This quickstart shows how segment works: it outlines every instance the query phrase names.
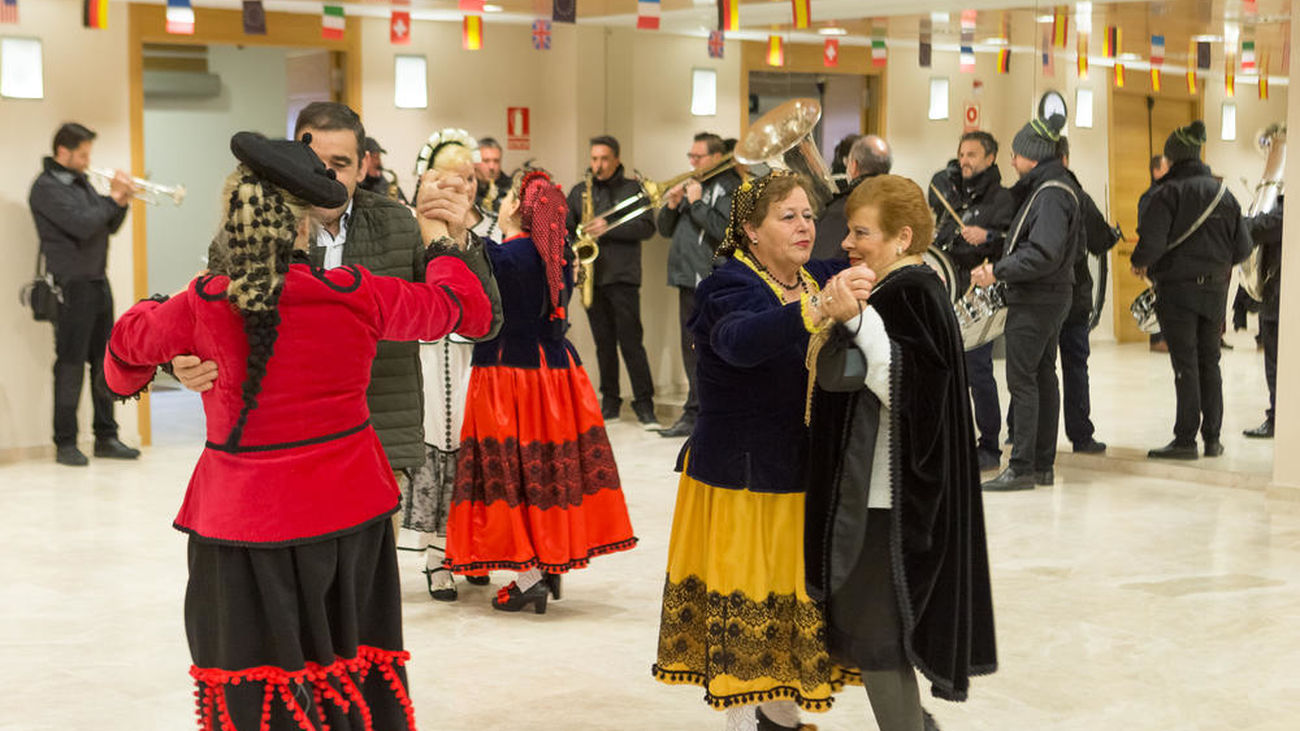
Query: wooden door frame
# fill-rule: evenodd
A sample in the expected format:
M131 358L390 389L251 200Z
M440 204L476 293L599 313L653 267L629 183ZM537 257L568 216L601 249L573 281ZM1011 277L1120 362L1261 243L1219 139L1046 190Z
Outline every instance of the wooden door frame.
M346 19L346 31L342 40L328 40L321 37L321 21L319 15L277 12L266 12L267 35L256 36L244 34L241 11L195 7L195 32L192 36L166 33L165 6L133 3L128 6L128 58L131 167L133 176L143 177L146 169L144 135L143 53L144 44L265 46L317 49L338 52L343 57L344 75L342 101L361 115L361 20L353 15ZM147 206L137 200L132 207L133 296L136 301L148 296ZM138 404L138 424L143 445L151 445L151 416L149 394L144 392ZM217 140L195 140L196 144L223 144Z
M1173 101L1190 102L1195 105L1193 119L1204 119L1204 93L1190 94L1180 79L1172 78L1159 92L1154 92L1148 87L1144 89L1132 88L1116 89L1113 84L1107 84L1108 96L1107 102L1108 184L1110 192L1116 190L1117 154L1114 142L1116 138L1115 101L1116 96L1145 97L1152 96ZM1128 258L1132 252L1128 240L1122 240L1110 253L1110 297L1113 304L1114 336L1117 342L1121 342L1121 318L1129 318L1128 302L1121 302L1118 297L1118 272L1122 266L1128 266ZM1134 73L1132 77L1140 84L1148 74ZM1164 75L1168 77L1177 77L1173 73ZM1136 238L1136 230L1130 233Z
M871 48L862 46L840 46L839 66L830 69L823 65L823 47L808 44L784 43L785 64L780 67L769 66L766 59L768 43L756 41L746 41L741 44L741 62L739 86L739 99L740 139L747 133L749 124L749 75L751 71L847 75L879 78L879 98L871 108L875 116L874 120L868 118L865 109L859 128L878 130L871 133L884 137L887 135L886 124L887 75L884 67L872 67Z

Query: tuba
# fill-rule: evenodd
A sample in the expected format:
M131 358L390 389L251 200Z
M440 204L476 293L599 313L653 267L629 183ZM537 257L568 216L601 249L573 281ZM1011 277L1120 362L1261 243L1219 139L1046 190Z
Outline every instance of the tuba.
M771 110L753 123L743 140L738 144L734 154L736 161L745 165L766 164L771 167L788 169L809 179L813 187L815 203L822 209L833 198L837 187L812 136L822 114L821 106L815 99L797 98L788 101Z
M1252 217L1270 212L1275 206L1284 186L1283 178L1286 154L1286 124L1275 123L1264 130L1257 138L1257 147L1266 154L1265 169L1261 180L1255 187L1254 196L1246 216ZM1268 278L1276 276L1276 272L1265 272L1262 266L1262 247L1256 246L1245 261L1238 265L1241 276L1241 286L1250 297L1262 302L1264 286Z

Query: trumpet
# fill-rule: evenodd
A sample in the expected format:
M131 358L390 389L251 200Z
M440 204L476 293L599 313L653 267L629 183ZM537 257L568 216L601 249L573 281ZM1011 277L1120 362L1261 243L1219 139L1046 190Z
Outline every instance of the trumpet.
M132 177L131 180L135 188L134 198L150 204L157 204L169 199L174 205L180 206L186 194L186 188L182 185L166 186L158 184L143 178ZM108 186L117 174L108 168L87 168L87 175L102 186Z

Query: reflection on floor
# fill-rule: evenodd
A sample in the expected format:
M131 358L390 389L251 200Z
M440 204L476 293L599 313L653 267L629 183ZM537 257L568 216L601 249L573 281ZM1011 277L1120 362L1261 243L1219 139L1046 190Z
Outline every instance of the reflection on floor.
M986 497L1001 663L999 674L975 680L971 702L958 705L926 701L945 729L1098 731L1114 729L1291 729L1300 715L1300 700L1288 691L1300 645L1292 622L1300 594L1300 503L1269 499L1262 491L1078 468L1062 462L1055 487ZM0 607L0 686L6 690L0 730L192 728L194 718L181 613L185 571L185 540L169 526L202 438L195 396L174 392L155 397L157 442L137 465L96 461L81 471L36 461L0 467L0 564L5 600ZM496 573L491 588L463 584L456 604L433 604L426 595L417 557L403 554L405 624L417 718L425 731L722 729L722 716L702 705L697 688L661 686L650 678L675 481L671 467L679 442L644 433L629 419L610 426L640 547L598 560L565 581L565 599L543 615L503 615L489 608L490 596L511 576ZM1096 349L1094 407L1101 440L1142 450L1167 440L1173 393L1166 358L1130 346ZM1269 445L1248 444L1239 434L1262 414L1262 378L1247 386L1257 355L1240 349L1225 355L1230 411L1223 430L1229 457L1218 463L1237 469L1262 468ZM827 714L809 719L825 731L873 729L863 690L853 688Z

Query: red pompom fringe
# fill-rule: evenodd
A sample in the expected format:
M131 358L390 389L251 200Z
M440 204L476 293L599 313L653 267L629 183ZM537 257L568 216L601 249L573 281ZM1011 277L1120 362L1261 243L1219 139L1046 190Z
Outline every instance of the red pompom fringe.
M356 683L363 682L371 670L377 670L387 682L395 697L405 711L408 731L416 731L413 704L394 667L404 665L411 657L407 651L393 651L361 646L356 657L351 659L339 658L329 665L308 662L303 670L289 671L273 666L262 666L236 671L192 666L190 673L200 687L195 693L197 704L198 727L203 731L237 731L230 716L224 687L245 682L263 682L265 686L259 731L269 731L272 706L277 696L303 731L330 731L322 712L324 700L329 700L346 715L354 704L362 717L364 731L375 731L372 713ZM318 717L313 720L297 702L290 685L310 684Z

